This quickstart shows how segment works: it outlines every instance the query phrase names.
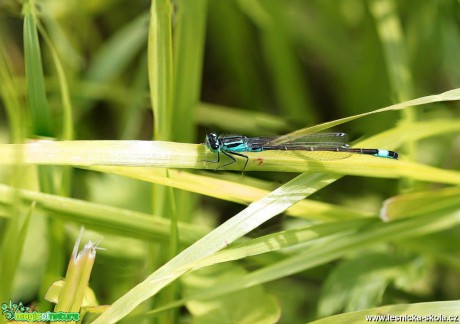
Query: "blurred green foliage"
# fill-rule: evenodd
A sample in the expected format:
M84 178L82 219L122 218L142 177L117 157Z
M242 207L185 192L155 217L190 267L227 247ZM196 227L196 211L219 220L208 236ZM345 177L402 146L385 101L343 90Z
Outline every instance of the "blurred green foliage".
M460 167L459 103L446 101L358 118L332 130L348 132L353 140L377 137L402 138L398 148L403 160L429 166L425 183L410 175L411 164L400 163L402 171L385 166L386 176L345 178L303 174L281 188L292 176L283 172L248 173L244 178L223 172L190 174L184 170L125 169L123 153L112 162L121 168L96 167L91 171L65 166L25 166L19 153L16 165L0 166L0 304L11 299L35 304L40 312L53 308L43 299L47 289L64 275L69 254L80 225L88 227L87 239L102 239L90 282L100 304L122 303L112 308L111 321L124 318L123 303L126 299L126 313L153 294L140 287L136 298L126 293L170 259L179 261L169 269L171 277L217 263L240 260L186 274L182 282L162 290L154 297L130 315L160 323L187 322L297 323L350 311L370 309L389 304L410 304L414 311L450 312L451 303L417 307L417 303L457 299L460 292L458 255L460 201L456 200ZM460 88L460 2L455 0L309 0L177 0L173 1L7 0L0 2L0 139L0 156L8 144L47 138L58 140L159 140L192 143L202 142L206 130L255 136L279 134L373 110L403 101ZM275 188L281 190L276 205L292 199L285 216L257 229L259 240L241 239L222 252L214 253L234 241L221 237L212 238L199 254L178 253L242 210L241 204L257 202ZM251 226L247 220L230 233L235 241ZM312 200L295 205L294 186L299 187L299 200L313 193ZM263 223L261 215L275 207L267 202L253 221ZM356 161L356 173L346 170L339 174L358 174L367 164ZM422 128L420 139L413 133Z

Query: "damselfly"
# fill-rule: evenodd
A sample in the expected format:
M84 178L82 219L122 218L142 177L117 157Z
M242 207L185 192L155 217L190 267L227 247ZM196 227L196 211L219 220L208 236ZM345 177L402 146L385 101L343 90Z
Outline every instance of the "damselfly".
M290 135L267 137L248 137L239 135L227 136L219 136L215 133L207 133L205 140L205 144L212 152L217 153L217 160L213 161L208 160L204 160L205 162L220 163L220 152L232 160L219 166L215 170L232 164L236 162L235 155L246 159L242 172L245 170L249 160L248 156L242 153L246 152L279 151L302 151L306 157L310 157L321 160L330 160L346 158L353 154L363 154L386 158L398 159L398 154L393 151L378 149L353 148L348 145L348 137L346 133L318 133L296 136L288 136Z

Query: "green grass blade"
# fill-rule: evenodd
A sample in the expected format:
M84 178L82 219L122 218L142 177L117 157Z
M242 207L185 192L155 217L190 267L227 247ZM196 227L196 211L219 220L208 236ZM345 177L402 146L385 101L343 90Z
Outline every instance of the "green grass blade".
M148 30L148 14L142 14L129 24L122 28L108 41L104 45L97 53L88 70L87 77L88 80L100 83L107 82L123 73L137 56L145 44Z
M38 25L42 36L46 43L50 51L52 58L53 62L55 66L58 77L60 90L62 99L62 111L63 109L62 123L61 138L65 140L72 140L74 136L74 132L73 125L74 122L73 117L73 111L70 96L69 87L62 63L60 58L51 40L46 32L42 26Z
M313 133L328 129L342 124L354 120L367 116L378 113L391 111L395 111L407 108L413 106L418 106L432 103L450 101L455 101L460 100L460 88L456 88L436 95L432 95L406 101L382 108L368 112L351 116L309 127L293 132L287 135L294 137L300 135Z
M22 121L23 118L22 113L23 108L19 98L19 94L15 85L11 68L12 64L12 59L7 53L5 49L5 45L0 39L0 85L1 83L0 91L5 109L6 109L8 120L10 128L9 132L13 143L23 143L27 133L26 125Z
M26 76L28 88L28 92L29 108L32 120L33 134L43 136L52 136L50 112L45 90L44 77L40 48L37 31L36 16L33 8L34 2L25 2L23 10L24 12L24 49L26 72Z
M169 235L170 221L166 219L138 212L89 202L76 199L68 198L26 190L19 190L18 193L26 203L37 202L37 208L49 212L50 216L57 219L78 223L90 229L99 230L107 233L153 241L159 241L166 242L170 239ZM208 230L202 227L179 222L178 227L181 232L180 241L183 244L190 244L206 234ZM14 201L10 198L13 192L11 187L4 185L0 185L0 205L10 207Z
M0 243L0 259L2 265L8 265L0 268L0 281L1 285L0 292L0 297L5 301L9 300L13 294L13 283L15 279L15 275L19 274L18 268L23 251L23 247L25 243L28 226L30 222L31 216L35 209L35 203L31 203L27 215L23 216L21 214L17 208L10 206L11 217L4 230L2 229L3 234ZM18 200L17 191L12 190L9 194L13 201Z
M289 128L289 124L283 119L261 112L257 112L234 108L208 103L201 103L195 113L195 118L202 125L209 127L210 130L216 129L236 132L248 135L274 135L286 132Z
M0 294L4 300L22 301L40 312L53 309L43 296L52 283L53 301L58 301L71 241L83 224L101 238L104 248L92 270L92 288L85 321L110 322L152 322L163 324L179 322L306 322L340 312L363 309L367 311L322 320L365 322L364 314L393 311L377 306L405 302L408 310L419 312L413 303L455 299L460 286L458 248L460 244L459 192L460 185L459 130L460 69L455 68L460 52L459 1L408 2L391 0L347 1L251 0L154 0L145 2L24 0L0 2L0 44L0 101L7 114L0 122L0 202L1 272ZM238 156L236 163L216 170L216 154L205 147L203 133L213 131L225 135L267 136L291 133L291 137L322 131L348 132L351 147L395 150L400 160L384 159L370 156L269 151L248 153L248 169L242 174L244 159ZM27 234L20 222L35 203ZM78 293L68 286L69 305ZM221 164L231 161L222 154ZM310 120L331 121L319 125ZM55 139L39 138L46 133ZM96 297L105 306L97 307Z
M134 168L128 167L91 166L86 168L96 171L115 174L140 180L168 186L175 188L245 205L253 202L268 194L269 190L260 188L263 187L273 189L276 187L272 184L257 182L259 186L241 183L241 179L233 181L223 180L208 176L194 174L180 170L169 170L167 176L160 170L138 167ZM286 210L286 214L291 216L322 221L340 220L358 218L369 216L370 214L338 206L317 201L309 200L303 200ZM243 180L248 180L247 175Z
M293 47L295 46L290 38L287 30L285 30L287 25L284 21L285 17L279 13L283 11L283 5L275 1L237 1L241 9L252 18L253 22L257 24L262 33L261 41L263 48L263 56L266 61L266 65L270 67L268 70L271 74L271 81L274 85L274 89L280 109L288 120L301 120L308 124L316 124L318 117L313 109L307 86L303 76L303 72Z
M370 11L376 21L378 34L382 43L389 75L390 83L396 96L398 101L408 100L413 94L413 83L411 73L409 69L409 65L405 39L396 9L396 5L393 1L383 0L373 0L370 4Z
M74 312L78 313L81 311L82 303L88 288L89 280L93 267L96 256L97 245L90 241L86 243L81 251L78 251L81 238L83 234L83 229L77 239L68 265L66 274L54 311L57 312Z
M397 15L396 6L393 1L383 0L375 0L370 3L370 10L377 24L377 29L384 51L389 78L393 92L399 101L407 100L413 96L413 84L412 75L409 66L408 54L400 21ZM416 111L413 109L406 109L402 111L402 117L400 124L416 122ZM409 142L404 145L408 154L413 157L418 152L414 142Z
M174 131L172 140L179 141L193 141L195 128L193 115L196 107L199 102L201 87L201 77L204 51L205 31L207 8L207 0L190 1L182 0L177 2L176 22L174 34L174 111L172 122L174 126L180 125L180 127L174 127Z
M88 166L108 165L117 166L152 166L166 168L201 168L205 165L209 168L215 168L211 163L201 162L205 159L214 157L202 145L165 142L133 141L64 141L58 142L44 141L28 144L0 144L0 165L15 164L17 153L22 152L24 157L24 163L30 164ZM391 178L405 177L422 181L438 182L449 184L460 184L460 173L436 168L417 163L400 160L399 161L368 156L357 155L342 160L324 161L306 160L302 155L294 156L278 154L272 151L262 153L247 153L250 161L246 170L296 172L315 172L354 175L374 177ZM244 162L240 161L225 169L241 171ZM263 155L263 164L259 164Z
M236 1L209 1L209 25L214 27L208 30L207 42L214 44L214 55L218 58L219 62L218 66L226 73L226 78L230 81L232 89L231 95L236 97L241 106L245 107L249 107L254 110L263 111L271 105L262 84L262 77L258 72L258 67L260 63L260 58L254 50L255 47L254 42L256 36L253 33L253 27L240 10Z
M281 314L281 310L278 301L261 286L257 286L249 289L237 292L211 300L206 301L190 300L187 304L187 310L192 314L195 323L214 323L218 322L223 323L275 323L279 321ZM233 264L228 263L205 269L201 271L191 273L186 275L181 282L187 295L192 295L195 291L212 286L236 275L241 275L246 272L243 267ZM247 303L241 308L241 300L256 300L258 303ZM235 308L238 308L238 312L235 312Z
M460 214L451 210L447 213L442 210L434 211L430 208L420 219L411 219L387 224L366 220L347 222L342 223L343 235L337 235L340 231L330 231L331 227L340 226L340 224L330 224L316 226L306 230L292 231L294 237L281 239L282 233L275 234L253 240L196 261L193 264L195 268L199 268L217 263L243 258L248 256L275 250L279 248L297 244L303 240L315 239L319 233L325 234L332 233L331 239L327 241L322 241L303 252L239 278L234 278L217 286L201 291L189 298L204 299L211 298L280 278L320 265L355 251L390 240L413 237L441 231L454 226L460 222ZM176 307L186 302L186 300L181 300L170 306Z
M322 245L329 240L342 235L349 235L356 232L358 229L370 224L376 223L376 219L358 219L360 220L341 221L330 223L310 226L283 231L260 237L229 247L210 256L200 260L193 264L194 270L220 263L237 260L252 256L281 250L281 249L297 247L301 249L305 249L317 245Z
M154 114L154 138L157 140L169 140L171 137L171 124L173 112L173 73L172 50L171 16L172 10L171 3L166 0L154 0L151 5L149 35L148 38L148 56L149 78L151 97L151 103Z
M405 238L419 236L444 230L457 225L460 223L460 212L446 214L438 212L428 214L416 219L413 218L397 222L385 223L375 223L368 226L361 227L358 232L345 235L327 241L327 244L319 244L303 252L284 259L239 278L233 278L233 280L225 282L206 290L199 292L194 297L198 299L204 299L211 298L256 285L282 278L314 267L331 261L370 246L393 240L397 240L403 237Z
M336 178L322 174L308 176L303 174L277 189L265 197L252 204L247 208L183 251L118 300L104 313L94 323L114 322L124 317L143 301L152 296L190 269L190 264L218 251L266 221L282 212L300 200L333 182Z
M440 302L433 302L410 304L392 305L375 308L362 311L347 313L328 317L310 323L319 324L350 323L358 323L370 321L386 322L405 321L419 321L417 318L420 316L420 321L436 321L444 321L440 316L444 316L448 318L452 321L458 320L458 310L460 307L460 301L442 301Z

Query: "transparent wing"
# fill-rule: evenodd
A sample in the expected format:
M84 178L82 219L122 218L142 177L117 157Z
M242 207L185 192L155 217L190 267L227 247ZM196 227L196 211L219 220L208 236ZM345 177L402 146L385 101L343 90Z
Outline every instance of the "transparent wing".
M305 135L291 136L287 135L274 137L262 137L248 138L247 143L250 148L255 149L261 148L266 151L274 151L278 154L293 156L305 159L322 160L330 160L343 159L349 157L353 153L346 150L349 148L348 143L348 136L344 133L315 133Z
M269 142L266 143L266 145L279 145L284 144L293 143L310 146L342 146L348 144L348 135L345 133L313 133L315 134L293 135L285 135L274 138Z
M316 150L318 151L296 150L278 150L276 151L265 151L264 154L271 154L270 152L276 153L277 155L282 156L298 158L306 160L327 161L335 160L339 160L347 158L354 154L353 152L347 151L322 151Z
M274 146L278 145L289 146L304 145L308 147L340 147L347 146L348 140L348 135L345 133L315 133L313 134L302 135L292 136L288 135L268 137L256 137L247 139L248 145L255 146Z
M258 147L267 145L267 144L272 142L279 138L281 136L267 136L265 137L251 137L247 138L247 143L249 147Z

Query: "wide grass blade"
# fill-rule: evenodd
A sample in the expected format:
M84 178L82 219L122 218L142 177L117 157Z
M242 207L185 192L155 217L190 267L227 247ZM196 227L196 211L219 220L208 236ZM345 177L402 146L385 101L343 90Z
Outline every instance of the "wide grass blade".
M216 168L213 164L202 161L208 157L213 158L203 145L168 142L130 141L39 141L34 143L24 144L0 144L1 157L0 155L0 164L7 165L16 163L16 154L23 153L23 162L29 164L86 166L100 166L104 165L119 166L151 166L165 168ZM328 161L305 160L301 154L298 156L278 154L272 151L262 153L247 153L251 160L246 170L263 171L304 172L316 172L388 178L406 177L417 180L453 184L460 184L460 176L458 172L440 169L413 162L401 160L399 161L368 156L355 155L347 159ZM242 171L243 162L239 161L225 169Z

